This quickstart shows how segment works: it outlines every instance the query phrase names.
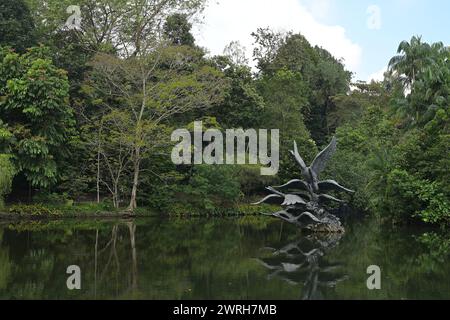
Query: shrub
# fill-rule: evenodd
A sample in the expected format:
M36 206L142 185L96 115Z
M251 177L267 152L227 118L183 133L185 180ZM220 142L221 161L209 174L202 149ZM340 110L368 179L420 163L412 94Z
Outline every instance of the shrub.
M9 212L13 214L28 216L38 217L42 217L61 216L62 214L59 210L55 209L51 209L40 204L26 205L20 204L18 205L14 205L9 208Z
M188 184L182 185L177 187L168 210L176 209L178 212L181 208L185 208L185 211L203 211L205 215L211 213L215 214L222 212L227 208L234 208L236 203L242 195L238 178L239 174L236 166L224 165L199 165L194 168Z
M387 207L395 216L395 218L403 218L419 217L422 221L432 223L450 222L450 200L441 192L442 188L438 183L420 179L403 170L393 170L388 177L388 184L387 188L388 200Z
M261 193L259 192L264 191L266 186L278 184L279 180L277 176L265 176L261 175L260 169L260 165L250 165L241 165L237 168L238 172L238 180L240 185L240 189L246 196Z
M15 170L13 165L10 160L10 156L5 154L0 154L0 208L3 208L4 202L4 196L8 194L11 190L11 188L12 180L15 174Z
M206 209L214 209L216 205L229 205L235 203L241 196L240 187L237 172L233 166L200 166L195 169L195 173L191 179L190 183L187 189L189 194L196 196L199 201L200 206Z
M52 193L43 192L39 193L33 197L33 201L39 203L44 203L54 205L65 205L70 206L73 204L73 200L69 199L68 194L66 193L61 194L53 193Z

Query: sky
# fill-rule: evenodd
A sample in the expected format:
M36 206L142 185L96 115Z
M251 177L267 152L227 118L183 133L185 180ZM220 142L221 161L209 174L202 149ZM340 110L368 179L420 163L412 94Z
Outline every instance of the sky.
M250 34L260 27L269 27L274 30L300 32L314 45L318 45L328 50L337 58L343 58L346 68L354 73L353 80L369 81L372 79L381 80L390 58L395 55L400 41L410 40L413 35L421 35L424 41L431 42L443 41L445 45L450 45L450 1L446 0L211 0L203 14L203 22L195 26L194 31L198 44L208 49L211 55L222 54L226 45L233 41L237 41L245 47L248 59L252 61L253 40Z

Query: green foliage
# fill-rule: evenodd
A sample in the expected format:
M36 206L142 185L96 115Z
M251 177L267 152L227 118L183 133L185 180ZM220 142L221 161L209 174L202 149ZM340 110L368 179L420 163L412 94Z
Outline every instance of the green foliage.
M51 37L43 39L45 40L44 45L50 48L49 56L52 60L55 66L66 71L70 86L70 101L72 105L80 108L85 107L82 93L80 88L86 74L90 69L89 62L94 53L84 46L77 31L71 30L73 31L60 31L53 33Z
M117 212L112 203L112 202L106 199L99 203L92 202L88 202L74 203L70 200L62 204L58 204L51 206L53 208L62 212L66 216L74 216L93 215L106 213L107 214L115 213Z
M103 189L111 194L115 206L119 207L126 192L132 193L132 207L136 206L135 198L148 200L138 194L137 187L151 190L153 186L143 185L152 178L140 176L152 165L153 155L163 151L170 160L170 135L174 128L190 122L190 118L205 115L205 111L222 102L227 88L227 81L220 70L206 59L202 50L184 45L163 47L147 55L125 59L111 54L97 54L92 62L93 68L82 87L95 111L89 122L82 126L81 149L91 149L89 156L91 165L89 172L94 173ZM111 97L109 92L119 92ZM163 175L167 172L159 172L155 174Z
M283 68L271 75L265 75L260 78L257 83L259 92L264 99L265 103L264 113L262 115L261 126L265 128L280 129L280 171L279 175L282 179L291 178L293 172L298 172L289 150L292 150L293 142L296 141L300 152L307 160L311 160L317 150L316 144L311 138L310 133L306 127L303 120L302 110L306 107L307 103L306 93L307 89L302 76L299 72L294 72Z
M183 203L191 207L194 211L203 210L206 212L215 212L215 208L232 208L241 197L241 194L237 168L229 165L216 165L214 166L204 165L193 166L193 171L188 183L178 188L176 195L176 202L179 203L181 199Z
M358 82L352 85L356 88L351 93L339 94L332 97L332 102L327 117L328 127L330 131L334 131L338 128L345 126L347 124L357 123L359 119L363 117L367 109L368 109L374 106L378 106L385 108L389 103L390 97L383 84L374 82L369 84Z
M0 0L0 46L9 46L13 48L18 52L23 52L28 48L35 44L35 34L33 17L25 1L21 0L10 1L8 0Z
M384 84L358 85L358 90L347 96L337 96L335 100L337 114L332 116L341 124L337 129L339 146L336 158L350 160L346 165L337 160L332 169L337 170L337 176L357 190L354 200L354 204L371 211L384 220L401 223L418 220L428 223L448 225L450 212L450 190L448 184L450 163L448 155L450 151L448 97L449 83L447 79L450 66L447 59L448 53L439 43L431 45L421 42L420 38L413 38L411 43L403 42L399 49L400 56L391 59L391 73ZM359 116L355 117L350 114L342 117L344 108L356 111ZM404 95L404 88L410 88L411 93Z
M390 72L392 78L391 81L400 83L404 90L410 90L411 93L405 96L401 95L394 105L394 109L403 121L404 125L418 127L425 125L436 116L436 113L441 110L447 110L450 102L450 49L440 42L431 44L426 43L422 41L421 37L413 36L410 42L404 41L399 45L398 52L400 54L392 58L389 64Z
M277 33L267 29L259 29L253 35L257 46L254 52L254 56L257 61L261 76L272 76L283 70L288 71L302 76L303 88L301 92L304 102L295 106L301 107L301 111L305 118L305 123L317 145L324 145L328 140L327 136L331 134L328 122L328 115L333 105L333 97L339 94L344 94L348 91L351 77L351 73L345 70L342 61L337 60L327 51L318 47L312 47L304 36L290 32L286 34Z
M80 1L83 32L63 28L67 15L64 9L73 3L67 0L34 1L0 1L0 45L9 45L0 49L0 200L10 191L12 179L16 173L28 182L35 201L77 211L79 206L72 206L72 200L100 198L107 201L90 209L118 208L128 202L132 210L138 203L163 212L181 214L207 214L254 212L251 207L238 208L243 196L250 198L263 191L265 186L300 175L289 152L295 140L307 163L333 135L337 135L339 147L324 175L358 191L351 199L352 205L369 211L385 220L399 222L418 220L430 223L448 224L450 189L450 131L450 49L441 43L428 44L418 36L399 44L398 55L392 58L383 83L358 83L350 90L351 73L345 70L343 62L322 48L311 45L303 35L290 32L282 33L260 28L253 35L255 42L254 58L259 72L253 73L238 42L230 42L222 56L208 58L205 49L195 46L191 20L204 7L204 0L181 0L159 1L155 7L147 1L139 1L130 11L129 2L118 0ZM277 177L262 177L258 166L175 166L170 160L171 147L170 134L175 128L190 127L193 121L202 119L206 128L280 129L280 170ZM30 48L37 40L46 46Z
M412 175L405 171L398 170L394 170L388 175L387 186L388 199L385 204L388 209L396 215L394 218L401 221L406 219L411 218L411 214L416 215L421 218L424 222L435 223L446 223L450 222L450 202L441 191L440 187L437 183L418 179Z
M163 29L165 37L170 41L172 45L179 45L194 46L195 40L191 32L192 26L187 19L187 15L178 13L172 15L167 18Z
M259 193L264 190L266 186L278 184L279 178L276 176L261 176L261 165L237 165L238 175L238 180L240 185L240 189L242 193L246 196L251 196Z
M257 128L261 125L263 112L265 107L264 100L259 93L252 75L250 68L247 66L238 65L232 62L229 57L216 57L215 62L220 69L223 70L225 77L228 79L229 85L224 101L219 105L211 110L211 115L216 117L223 128Z
M41 204L35 204L29 205L19 204L17 205L12 205L9 209L9 213L21 216L38 217L58 217L62 215L61 211L54 209L48 208L48 207Z
M85 46L94 51L101 50L108 48L109 52L117 52L121 50L124 54L131 46L137 49L136 53L140 50L145 50L147 42L155 42L155 32L161 31L167 18L175 13L185 14L189 17L202 10L205 4L205 0L174 0L164 1L158 0L153 2L147 1L137 1L132 3L122 0L80 0L76 3L81 9L81 28L83 32L80 37ZM66 8L75 4L70 0L27 0L31 10L34 14L37 29L42 37L46 37L56 30L61 30L68 17Z
M403 132L396 129L386 113L379 109L369 108L357 125L346 125L338 128L339 147L335 159L330 166L330 175L334 176L341 181L347 181L348 186L358 191L353 200L354 205L370 210L375 213L383 219L401 223L419 219L425 222L447 224L450 210L448 189L444 179L448 175L447 156L441 152L447 148L438 137L430 136L423 130L414 130ZM439 152L432 152L436 147Z
M426 257L429 259L422 259L426 261L432 260L440 262L445 263L446 258L450 253L450 240L447 234L441 234L434 232L428 232L430 233L425 233L416 238L417 241L425 246L428 250L430 257ZM427 268L430 270L431 268ZM432 264L435 265L435 263Z
M33 201L37 203L43 203L51 205L63 205L70 206L73 204L73 200L70 199L67 193L61 193L63 194L54 193L42 192L37 194L33 197Z
M23 172L32 185L38 187L47 187L56 182L58 163L64 154L64 145L73 123L73 114L68 105L68 91L69 87L65 71L56 68L49 59L45 58L47 52L46 48L40 47L31 50L25 54L20 55L5 48L0 48L0 94L2 98L0 102L0 117L8 127L10 137L5 149L13 155L12 159L19 172Z
M4 196L8 194L11 190L12 181L15 174L15 169L10 159L10 155L0 154L0 209L2 209L4 204Z

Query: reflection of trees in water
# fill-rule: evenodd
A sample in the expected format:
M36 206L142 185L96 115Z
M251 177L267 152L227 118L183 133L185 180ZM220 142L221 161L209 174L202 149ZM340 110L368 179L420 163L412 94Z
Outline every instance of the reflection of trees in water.
M349 278L340 271L341 265L328 263L323 258L330 250L337 246L342 236L341 234L328 234L326 235L311 235L302 237L301 239L290 243L279 249L267 247L263 248L272 252L271 256L264 258L256 259L271 272L266 276L269 280L277 277L293 285L303 284L303 299L307 300L312 299L321 299L322 295L319 288L330 288L334 287L340 282Z
M95 298L100 299L123 298L169 299L174 298L231 298L244 296L247 292L243 279L250 269L259 267L250 260L242 257L250 256L249 251L257 250L263 243L264 234L255 231L251 226L241 226L233 220L179 220L151 219L153 220L91 221L68 221L29 223L19 223L8 226L4 243L0 246L0 250L14 252L14 256L7 257L13 267L11 273L2 272L8 282L0 292L0 298L18 298L23 297L21 293L32 282L38 289L34 295L26 298ZM66 287L66 268L70 265L79 265L82 272L82 290L68 291ZM52 264L46 264L45 274L37 276L28 263L23 263L24 259L37 250L45 250L45 255L35 256L39 261L50 260ZM249 236L249 231L257 242L241 241L244 235ZM230 292L230 282L239 287Z
M97 289L98 285L109 281L108 276L114 273L116 283L120 280L117 278L121 275L120 265L120 261L117 249L118 236L119 232L119 225L124 225L128 228L130 242L129 251L131 259L131 273L130 271L131 279L130 284L123 294L136 293L138 289L138 269L136 243L136 225L134 221L125 221L120 223L113 225L109 240L103 248L99 249L99 229L96 230L94 258L94 297L97 297ZM107 255L106 263L102 266L99 265L99 259L101 259L104 254ZM110 270L114 268L116 270Z
M2 245L3 235L3 230L0 229L0 290L5 289L7 286L9 278L11 275L12 263L11 265L9 254L9 250Z
M0 299L56 299L79 298L116 299L293 299L297 298L316 299L323 297L328 299L421 298L431 295L438 298L448 298L450 273L448 266L450 255L450 243L448 234L418 233L412 238L411 233L391 232L372 223L353 224L349 227L344 239L299 237L296 228L288 229L277 221L268 224L266 219L248 217L244 219L174 220L159 219L113 220L71 220L0 224ZM365 285L367 279L366 268L373 263L384 267L383 276L390 289L379 292L368 291ZM80 266L82 273L82 290L69 291L66 286L66 267L73 264ZM343 270L331 263L337 259L345 264L345 271L351 278L339 284ZM268 270L255 261L253 257L260 257ZM270 248L261 253L261 248L269 245L277 249ZM328 288L337 284L336 290Z
M136 226L135 221L121 220L119 221L103 221L99 222L91 221L77 223L60 221L57 223L45 221L11 224L6 227L0 225L0 299L26 299L93 298L105 299L127 297L133 297L139 294L138 281L138 251L136 247ZM68 290L66 286L67 275L66 270L69 265L78 265L81 270L81 290Z

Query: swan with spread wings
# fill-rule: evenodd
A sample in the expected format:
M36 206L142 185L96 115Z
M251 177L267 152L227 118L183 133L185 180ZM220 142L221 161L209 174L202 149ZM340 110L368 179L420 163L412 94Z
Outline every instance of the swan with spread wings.
M309 167L305 162L298 152L298 148L296 142L294 142L294 149L291 153L300 167L301 174L303 179L294 179L285 184L280 186L266 188L272 193L263 199L255 204L267 203L281 205L284 209L271 215L302 227L313 230L342 230L339 219L322 208L321 205L329 201L341 203L345 202L325 192L332 191L354 193L354 191L344 187L333 180L329 180L319 181L319 174L325 169L327 163L336 151L337 145L337 140L334 136L331 143L318 154ZM278 190L281 189L292 190L288 193L284 193ZM335 223L335 229L331 225ZM321 228L316 227L321 224Z

